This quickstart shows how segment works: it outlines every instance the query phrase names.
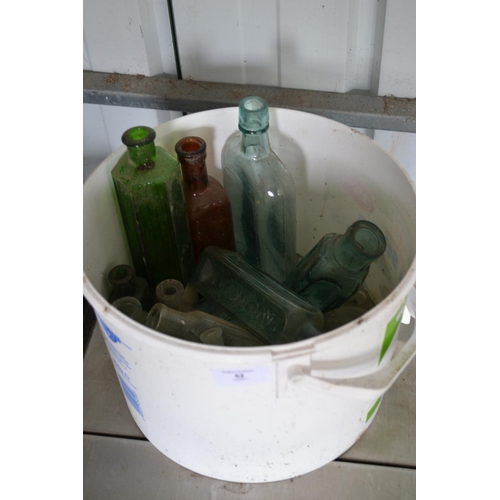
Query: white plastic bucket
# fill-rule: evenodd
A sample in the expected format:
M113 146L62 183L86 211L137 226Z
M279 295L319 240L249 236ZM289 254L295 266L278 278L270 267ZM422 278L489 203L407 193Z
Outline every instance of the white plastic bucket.
M382 229L388 241L387 251L371 268L366 284L379 304L356 321L315 338L290 344L255 348L231 348L190 343L158 333L130 320L107 302L109 291L106 274L115 265L131 262L115 202L110 172L125 150L124 146L108 156L84 184L84 294L95 310L130 411L138 426L151 443L170 459L191 470L213 478L241 482L261 482L287 479L312 471L335 459L354 444L371 423L379 407L380 399L415 354L414 319L411 324L414 332L400 350L395 352L396 341L405 301L415 282L415 189L412 181L396 161L368 137L344 125L316 115L290 110L270 108L270 144L294 176L297 192L297 216L298 252L303 255L327 232L343 233L349 224L360 218L372 221ZM207 163L210 174L221 180L220 153L226 138L237 128L238 108L227 108L188 115L156 127L157 144L174 153L174 144L185 135L196 135L205 139L208 146Z

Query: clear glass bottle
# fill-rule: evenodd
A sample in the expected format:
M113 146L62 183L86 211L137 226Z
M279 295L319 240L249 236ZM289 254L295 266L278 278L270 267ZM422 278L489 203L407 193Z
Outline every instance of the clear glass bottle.
M281 283L285 283L296 264L296 196L293 178L280 160L270 147L268 134L269 122L268 104L263 98L251 96L244 99L239 103L239 130L228 138L222 150L223 183L231 201L237 251L252 264L267 273Z
M147 312L143 311L141 303L136 297L121 297L113 301L112 305L121 312L139 323L146 324Z
M180 281L171 279L169 280L165 280L159 283L155 292L157 301L164 304L173 309L186 312L194 310L192 306L184 301L185 288Z
M215 327L205 331L200 334L200 338L201 342L207 344L212 345L216 345L225 346L221 327Z
M381 230L374 224L365 220L358 220L349 227L343 235L331 233L324 236L298 264L290 279L290 288L311 304L324 312L339 307L353 295L366 278L371 264L384 253L386 246L386 239Z
M237 253L209 246L203 252L194 271L191 282L200 294L219 304L256 335L271 344L280 344L304 339L319 334L323 326L323 314L300 297L248 262Z
M112 171L112 175L121 214L136 274L148 281L149 286L153 291L158 283L166 279L176 279L187 284L194 265L193 251L186 212L181 168L179 162L162 148L154 144L156 133L151 127L137 126L125 131L121 140L127 147L127 151L120 159Z
M230 200L223 186L217 179L208 175L206 164L206 142L201 138L194 136L189 136L178 141L175 146L177 156L182 168L186 206L190 228L195 261L197 261L203 249L211 245L230 250L235 250L233 223Z
M326 332L335 329L357 319L374 307L376 304L368 290L366 288L360 287L355 293L355 294L339 307L331 310L324 314L324 325L323 330Z
M243 328L224 320L199 311L185 312L175 310L161 303L157 303L152 308L148 315L146 322L146 326L169 335L186 340L201 343L200 335L210 329L217 327L221 329L223 333L223 338L230 339L231 345L240 346L263 345L262 341Z
M123 264L113 267L108 274L108 280L111 284L112 290L110 295L109 302L112 303L117 299L123 297L134 297L138 299L142 305L142 307L145 311L149 311L154 302L149 290L147 281L145 279L136 276L133 267Z

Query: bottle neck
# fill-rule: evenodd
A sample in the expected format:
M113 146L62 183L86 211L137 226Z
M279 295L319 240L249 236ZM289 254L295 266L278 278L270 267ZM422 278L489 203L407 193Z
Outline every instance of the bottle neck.
M188 188L194 191L202 190L206 188L209 182L206 165L206 142L201 138L194 136L188 136L178 141L175 146L177 157L181 165L184 180Z
M209 182L205 160L205 154L203 158L193 162L193 158L186 161L180 158L179 159L182 169L184 181L191 190L196 191L202 190L206 188Z
M247 133L241 130L241 139L240 143L242 155L248 158L259 159L269 156L270 152L269 137L267 131L256 133Z
M134 166L141 170L148 170L154 168L156 161L156 147L154 142L150 142L150 143L139 146L127 146L128 151L130 160Z

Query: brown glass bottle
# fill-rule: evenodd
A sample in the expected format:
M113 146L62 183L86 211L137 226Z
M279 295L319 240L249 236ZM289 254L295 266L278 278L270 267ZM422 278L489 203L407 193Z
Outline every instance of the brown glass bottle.
M207 174L206 161L206 144L203 139L193 136L188 136L176 142L175 150L182 169L184 181L184 191L195 260L197 261L203 249L209 246L213 246L233 251L235 250L235 243L231 207L229 199L225 190L221 183Z

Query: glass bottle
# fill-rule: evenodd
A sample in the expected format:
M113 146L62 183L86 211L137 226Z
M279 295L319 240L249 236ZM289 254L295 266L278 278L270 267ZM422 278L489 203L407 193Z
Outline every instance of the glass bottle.
M112 175L121 214L136 274L147 280L152 291L158 283L166 279L175 279L187 284L194 265L192 246L187 218L183 189L181 168L177 160L154 142L156 134L152 127L138 126L125 131L121 140L127 147L127 151L120 159L112 171Z
M234 342L230 345L240 346L261 345L265 344L260 339L256 338L249 332L243 328L223 320L200 311L184 312L175 310L161 303L157 303L152 308L148 315L146 322L146 326L166 334L182 339L200 343L201 342L200 335L210 329L217 327L221 329L225 337Z
M263 98L251 96L244 99L239 103L239 129L227 139L222 151L223 183L231 201L237 251L252 264L267 273L281 283L285 283L296 264L296 196L293 178L280 160L270 147L268 134L269 122L268 104Z
M108 274L108 279L112 287L109 301L112 303L118 298L127 296L137 298L145 311L149 311L153 304L153 300L149 291L148 284L145 279L136 276L133 268L128 265L122 264L111 269Z
M156 297L157 301L164 304L173 309L186 312L193 310L193 307L184 301L185 288L180 281L171 279L169 280L165 280L159 283L156 288Z
M323 326L323 316L321 311L307 303L303 299L251 264L237 253L209 246L201 255L192 277L191 284L204 296L224 307L239 321L257 336L272 344L288 343L310 337L320 333Z
M367 276L371 263L384 253L386 246L386 240L381 230L374 224L365 220L358 220L349 227L343 235L331 233L324 236L298 264L290 279L290 288L311 304L324 312L339 307L356 292Z
M205 331L200 334L200 338L201 342L206 344L213 345L217 345L224 346L224 340L222 335L222 329L218 327L214 327Z
M121 297L113 301L112 305L121 312L139 323L144 324L146 323L147 313L142 308L141 302L135 297L126 297Z
M227 321L238 323L238 322L225 308L221 306L217 303L204 297L203 296L196 304L194 308L199 311L201 311L223 319Z
M355 294L339 307L331 310L324 314L324 325L323 330L326 332L335 329L357 319L374 307L376 304L368 290L366 288L360 287L355 293Z
M222 184L215 178L207 174L206 159L206 144L203 139L193 136L189 136L178 141L175 146L177 157L181 165L184 182L184 192L195 260L196 262L204 248L211 245L230 250L235 250L233 222L229 198Z

